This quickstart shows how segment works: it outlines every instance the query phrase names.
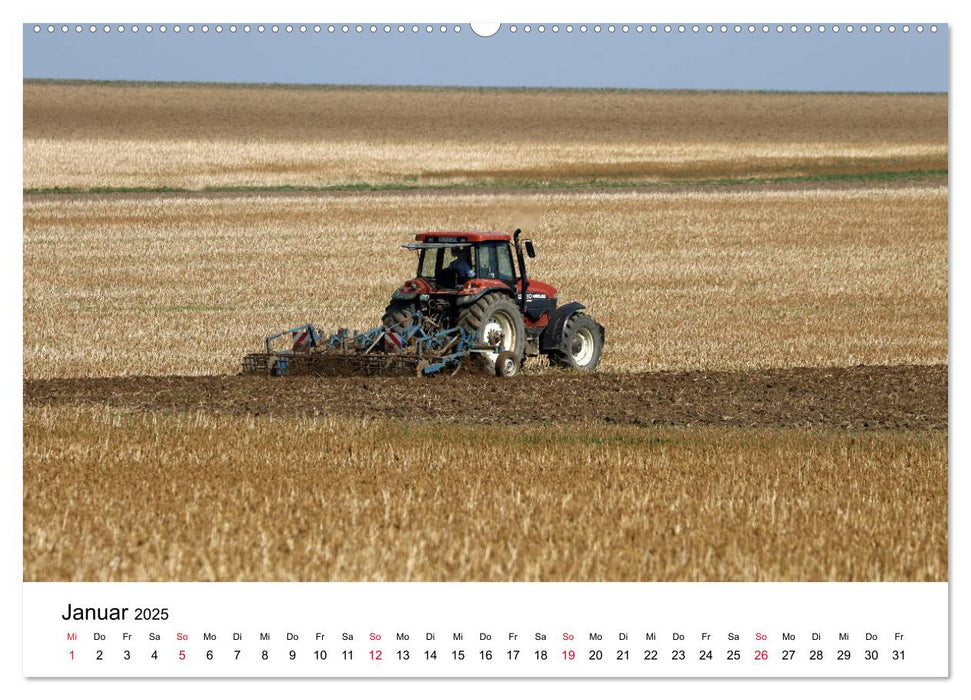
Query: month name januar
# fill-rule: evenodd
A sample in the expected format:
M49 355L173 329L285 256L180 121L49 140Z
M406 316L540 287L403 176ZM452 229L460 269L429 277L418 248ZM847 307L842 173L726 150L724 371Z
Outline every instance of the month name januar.
M76 607L69 603L66 612L62 615L62 619L67 620L125 620L129 608L105 607Z

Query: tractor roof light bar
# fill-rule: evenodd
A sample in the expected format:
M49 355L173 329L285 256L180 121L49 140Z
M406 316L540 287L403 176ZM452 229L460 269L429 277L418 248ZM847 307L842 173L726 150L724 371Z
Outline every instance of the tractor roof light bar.
M401 245L401 247L413 251L430 249L432 250L452 248L458 248L473 247L475 244L467 242L415 242Z

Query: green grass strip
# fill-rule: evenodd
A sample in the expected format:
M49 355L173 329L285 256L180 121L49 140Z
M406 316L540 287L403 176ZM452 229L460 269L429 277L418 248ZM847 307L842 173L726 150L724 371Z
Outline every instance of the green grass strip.
M346 183L320 186L298 185L211 186L199 189L162 186L158 187L93 187L89 188L69 187L23 188L24 195L124 194L133 193L197 193L354 192L481 190L539 189L554 189L575 190L605 188L628 189L642 187L674 187L714 185L737 185L827 182L877 182L948 176L948 169L882 172L738 178L709 178L682 180L648 181L630 181L596 180L566 182L562 181L487 181L472 183L419 184L407 183Z

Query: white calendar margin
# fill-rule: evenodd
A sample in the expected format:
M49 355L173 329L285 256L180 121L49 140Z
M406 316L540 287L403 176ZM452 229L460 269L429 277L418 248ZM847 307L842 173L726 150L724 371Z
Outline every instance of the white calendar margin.
M659 677L944 677L948 676L948 585L941 583L174 583L28 583L24 585L24 675L31 677ZM68 602L77 607L128 608L125 621L64 621ZM136 608L166 608L167 621L135 621ZM645 647L658 651L656 662L641 659ZM810 661L810 648L824 650L823 661ZM728 648L741 651L738 662L725 659ZM795 660L782 660L782 649L796 649ZM673 649L685 650L683 662L670 659ZM837 649L851 650L850 660L837 660ZM327 660L313 660L316 649L327 650ZM701 649L712 650L712 660L698 660ZM424 660L424 650L436 650L436 661ZM615 660L618 649L629 650L629 659ZM904 660L892 660L892 650L905 650ZM865 650L878 650L876 660L864 660ZM755 661L754 652L765 649L768 660ZM409 660L395 658L398 650L409 650ZM601 650L603 660L587 659L594 650ZM542 649L548 658L540 663L533 655ZM795 634L795 641L783 641L784 632ZM465 659L457 661L451 654L461 650ZM159 634L160 641L149 641L149 632ZM813 631L822 634L820 641L811 641ZM738 641L728 641L729 631L738 635ZM518 649L516 661L506 655Z
M462 6L443 0L424 0L405 4L374 0L366 5L331 3L326 9L326 21L523 21L596 21L616 18L633 20L630 5L622 0L601 0L594 5L573 0L527 4L512 0L493 0L488 5ZM20 163L22 50L20 23L33 20L58 20L80 12L77 2L52 1L5 7L8 35L3 72L8 93L17 95L2 117L6 134L4 188L0 194L6 221L15 231L22 204ZM799 22L814 19L838 22L899 21L919 13L922 19L958 22L958 30L968 28L955 6L945 0L926 0L918 5L904 0L890 0L864 11L840 0L816 0L808 10L797 4L783 6L768 1L736 0L730 7L731 20ZM636 681L616 681L606 685L560 683L543 687L527 681L469 685L456 680L414 682L394 688L398 696L489 698L514 691L532 696L552 688L560 698L587 697L594 691L609 691L612 697L642 697L648 688L686 697L709 696L722 690L705 681L656 681L647 687ZM856 681L824 681L808 684L769 680L732 681L730 692L752 698L818 698L819 693L879 693L881 698L912 698L915 694L930 691L937 697L967 697L967 675L959 665L952 670L952 682L876 680L862 686ZM216 688L208 681L187 681L176 684L145 684L138 681L85 681L83 685L27 681L21 677L22 638L14 633L0 638L0 656L8 688L36 698L60 698L79 688L100 698L129 698L135 692L144 700L170 697L173 692L212 692ZM216 2L204 5L186 0L170 0L161 14L155 5L102 0L87 0L83 6L85 19L137 22L182 21L211 21L215 15L265 20L266 5L252 0L238 0L219 9ZM2 587L8 622L12 624L24 591L17 571L22 560L22 489L3 489L6 499L3 556L13 566ZM1 263L5 285L4 327L15 337L22 328L19 301L22 297L21 236L7 237ZM957 311L949 329L952 351L950 376L952 425L960 424L971 388L958 357L965 357L967 314ZM9 478L21 479L22 384L18 374L3 374L4 441L16 458ZM645 22L707 21L725 16L727 6L714 0L696 0L690 5L658 5L643 9ZM322 687L311 681L264 683L222 681L219 690L233 693L233 698L265 698L268 692L319 693ZM346 691L358 697L385 696L389 689L385 682L331 681L324 687L330 692ZM321 14L320 4L306 0L296 0L274 10L274 20L303 19ZM960 75L971 75L971 51L960 40L951 45L953 83L964 88ZM961 276L956 274L950 287L950 308L960 311L971 300ZM971 569L951 546L951 584L971 578ZM962 597L952 595L952 623L958 631L971 626ZM966 462L966 438L951 433L950 463ZM952 543L968 532L966 521L954 507L950 511ZM951 232L961 228L960 190L951 189ZM970 651L960 631L952 633L950 656L965 659ZM23 361L15 342L0 348L6 367L15 367ZM951 270L959 259L967 267L966 245L951 237ZM951 502L958 502L966 490L961 476L949 473ZM968 112L968 100L959 89L951 95L952 114ZM956 167L968 161L958 141L951 140L951 154Z

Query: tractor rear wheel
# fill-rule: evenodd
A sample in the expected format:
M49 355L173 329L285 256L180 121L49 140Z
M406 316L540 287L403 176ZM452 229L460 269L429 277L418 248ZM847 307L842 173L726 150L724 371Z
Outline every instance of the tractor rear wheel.
M576 313L568 319L563 329L563 339L559 350L550 353L549 358L552 365L583 371L591 371L595 369L601 358L603 343L603 337L600 326L588 315L581 313Z
M525 346L525 327L520 309L510 297L499 293L489 293L461 310L458 316L458 325L473 337L478 344L495 346L499 348L497 352L477 353L479 363L485 372L493 375L496 371L496 362L501 352L511 352L520 362L523 357Z
M417 306L413 302L407 301L393 301L387 306L381 323L386 327L399 326L398 330L401 330L414 324L414 315L417 310Z

